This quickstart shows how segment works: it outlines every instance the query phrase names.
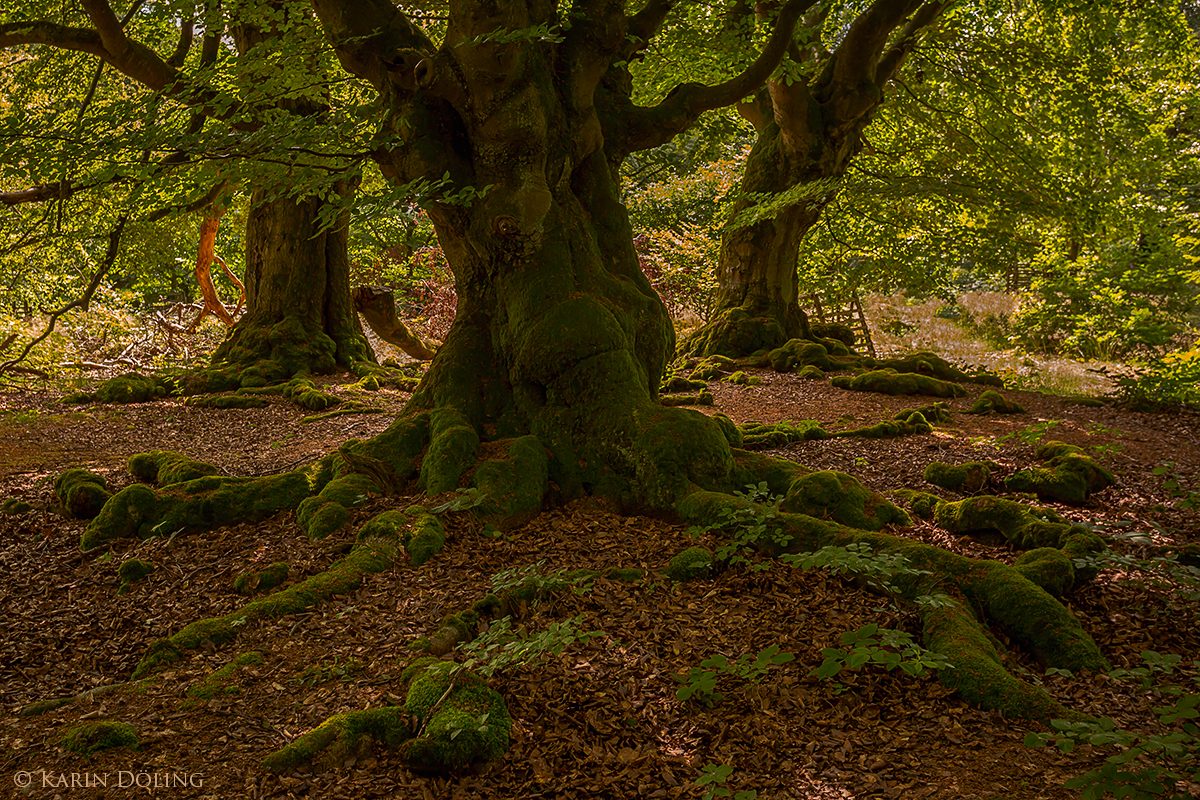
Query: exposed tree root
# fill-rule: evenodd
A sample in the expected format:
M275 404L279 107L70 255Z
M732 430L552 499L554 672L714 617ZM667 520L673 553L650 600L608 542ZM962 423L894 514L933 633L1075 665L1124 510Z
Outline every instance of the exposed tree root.
M784 511L773 519L790 537L788 552L814 551L822 547L866 543L876 552L901 553L913 567L931 573L920 577L906 576L895 583L902 598L915 602L919 596L951 592L951 603L923 609L926 645L946 656L954 669L940 671L940 678L974 705L1036 719L1070 716L1069 712L1038 687L1028 685L1006 672L985 625L990 618L1046 664L1073 671L1106 669L1107 664L1098 648L1067 609L1018 567L968 558L938 548L882 533L868 532L816 517ZM750 501L715 492L695 491L678 505L678 511L688 522L718 526L724 509L754 509ZM851 493L843 495L849 509L878 507L878 502L868 497L853 502ZM778 492L778 473L773 491Z

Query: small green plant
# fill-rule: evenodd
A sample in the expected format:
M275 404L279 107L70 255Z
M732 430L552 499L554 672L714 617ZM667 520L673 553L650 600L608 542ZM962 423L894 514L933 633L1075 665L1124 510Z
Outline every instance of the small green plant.
M292 438L297 434L294 431L293 432L286 434L279 440L272 442L270 446L272 449L281 447L288 443L288 440Z
M532 564L508 569L495 574L489 579L496 594L513 593L525 596L542 597L570 586L575 587L578 593L582 593L591 587L594 573L582 575L569 575L566 570L561 569L546 573L541 572L545 560L541 559Z
M880 664L890 671L898 667L909 675L918 676L930 669L944 669L953 667L942 654L927 650L918 644L909 633L880 627L874 623L869 623L856 630L841 634L842 648L827 648L822 651L824 661L812 672L823 681L838 675L843 669L857 670L869 664ZM844 688L840 684L836 686L839 694Z
M898 592L893 585L894 579L903 576L917 577L932 574L927 570L912 568L903 554L884 552L876 554L868 543L852 543L845 546L827 546L810 553L780 555L780 560L800 569L822 568L838 575L851 575L864 580L871 586L894 597ZM924 595L916 600L919 605L936 607L948 599L941 595Z
M695 782L696 786L708 787L702 796L702 800L710 800L717 797L731 797L735 800L758 800L757 790L743 790L735 793L724 785L735 769L729 765L709 764L702 767L700 776Z
M1187 604L1200 603L1200 569L1180 562L1177 555L1157 555L1146 558L1138 558L1108 550L1072 559L1076 568L1099 570L1109 568L1140 572L1148 578L1151 584L1168 592L1172 598ZM1142 538L1142 534L1119 534L1118 536L1136 541ZM1096 530L1101 526L1091 526Z
M303 685L311 687L337 680L348 682L354 680L354 676L363 669L362 663L357 659L352 657L344 661L335 656L331 661L322 663L305 669L295 680Z
M785 547L792 539L776 521L780 512L779 506L784 498L771 495L764 481L756 485L747 483L745 492L735 492L735 495L750 503L749 507L723 507L715 527L727 535L717 547L714 554L717 562L733 565L744 564L756 571L763 571L771 568L768 562L751 563L750 557L760 544L769 541L779 548ZM691 527L688 532L691 536L698 536L712 529L707 527Z
M498 672L529 664L552 655L559 656L571 645L604 635L600 631L583 632L580 627L584 619L582 615L550 624L539 632L531 633L523 627L514 629L509 616L493 621L487 630L471 641L460 645L457 650L465 657L461 663L445 662L435 666L449 669L456 673L462 670L470 670L488 679Z
M1022 430L1007 434L996 439L997 445L1009 441L1016 440L1026 445L1035 446L1048 434L1065 420L1048 420L1033 424Z
M432 513L437 514L449 512L459 512L468 510L478 507L487 501L487 495L483 490L477 487L468 487L455 490L454 495L447 501L431 509Z
M1174 507L1181 510L1187 510L1200 507L1200 491L1194 488L1184 486L1175 472L1175 463L1171 461L1163 461L1152 470L1153 475L1164 477L1163 488L1176 500Z
M733 662L720 653L703 660L699 667L692 667L687 674L679 677L685 685L676 691L677 699L684 701L695 698L710 707L724 699L725 695L715 690L723 674L751 683L757 683L768 671L770 667L785 664L795 659L794 653L780 652L778 645L771 645L754 656L745 653Z
M1052 732L1029 732L1023 741L1027 747L1039 747L1051 743L1064 753L1071 753L1081 742L1096 747L1116 747L1119 751L1108 757L1102 766L1067 780L1063 787L1081 790L1082 800L1099 800L1107 794L1140 800L1163 797L1181 800L1189 796L1176 790L1177 781L1200 782L1200 692L1185 693L1179 686L1158 686L1159 691L1177 698L1173 704L1156 709L1160 722L1168 732L1147 734L1118 729L1112 719L1074 721L1057 719L1051 721ZM1141 654L1147 666L1110 672L1112 677L1140 679L1145 690L1153 687L1155 673L1170 674L1182 660L1179 656L1145 651ZM1200 661L1194 661L1197 673L1193 678L1200 686Z

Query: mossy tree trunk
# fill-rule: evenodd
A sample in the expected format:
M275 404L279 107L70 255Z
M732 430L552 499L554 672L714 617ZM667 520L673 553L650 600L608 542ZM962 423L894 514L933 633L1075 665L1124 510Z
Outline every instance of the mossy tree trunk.
M906 1L874 4L851 24L845 37L831 54L818 41L798 39L792 52L792 60L813 65L811 81L780 76L738 110L756 127L757 139L745 167L741 188L743 195L735 204L730 217L743 223L725 229L717 268L718 292L711 319L688 339L685 350L694 355L720 354L735 357L778 346L793 338L809 338L807 320L799 305L796 272L799 244L836 192L836 183L862 146L862 134L883 98L883 91L924 29L934 23L949 3ZM819 28L824 19L817 14L806 28Z
M323 202L316 198L271 198L258 191L251 196L252 205L246 226L245 271L246 311L211 359L215 368L233 368L244 386L280 381L300 372L327 373L363 360L374 360L351 299L347 225L344 221L323 231L318 218Z

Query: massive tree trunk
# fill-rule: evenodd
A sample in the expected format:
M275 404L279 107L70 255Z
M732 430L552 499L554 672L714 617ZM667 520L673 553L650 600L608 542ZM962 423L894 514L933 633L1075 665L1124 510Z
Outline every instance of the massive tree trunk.
M797 42L792 58L822 66L810 83L789 77L771 80L757 98L738 107L757 130L757 141L746 164L741 189L743 196L735 205L723 236L717 271L718 292L711 319L688 339L685 349L690 354L740 356L781 345L791 338L810 338L806 317L798 304L796 268L800 243L836 190L836 183L861 147L863 133L883 98L883 91L922 31L936 20L948 3L875 3L855 21L833 53L825 52L819 42ZM817 16L809 27L819 28L824 19ZM908 18L904 29L892 34Z
M347 226L344 222L322 231L318 219L323 201L315 198L269 198L255 192L246 228L245 267L246 310L212 358L213 369L244 386L266 385L303 372L325 373L373 358L354 309L350 291Z

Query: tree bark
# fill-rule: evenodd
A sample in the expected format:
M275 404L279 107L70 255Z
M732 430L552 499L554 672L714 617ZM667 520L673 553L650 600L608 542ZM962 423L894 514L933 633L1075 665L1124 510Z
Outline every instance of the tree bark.
M348 231L346 221L321 232L318 217L322 202L315 198L266 198L258 192L251 197L252 207L247 221L245 287L247 310L212 357L213 370L231 385L256 386L280 381L301 373L329 373L361 361L374 361L354 309L349 287ZM207 376L202 379L220 384L222 379Z

